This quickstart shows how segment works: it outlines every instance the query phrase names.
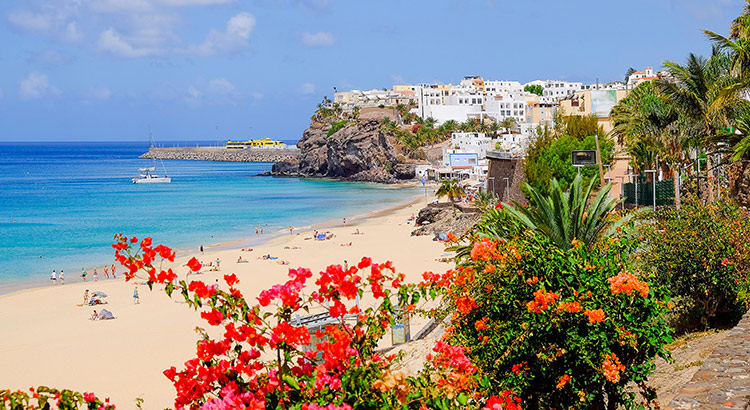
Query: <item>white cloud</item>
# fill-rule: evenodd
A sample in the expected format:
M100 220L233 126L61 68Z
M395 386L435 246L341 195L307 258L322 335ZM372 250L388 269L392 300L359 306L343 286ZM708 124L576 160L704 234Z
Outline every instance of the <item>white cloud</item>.
M335 40L333 34L329 32L323 32L313 33L303 32L301 40L303 44L308 46L315 47L319 47L330 46L334 44Z
M37 72L33 72L20 82L19 95L22 100L30 100L40 98L49 95L58 95L62 92L57 88L50 84L47 76Z
M81 32L78 30L76 22L71 22L66 25L65 33L65 37L67 41L74 42L79 41L83 37Z
M110 89L106 87L89 87L82 92L81 95L86 103L89 103L95 101L102 101L107 100L111 97L112 93Z
M256 23L255 17L251 14L247 12L242 12L232 17L227 23L226 30L223 34L212 29L209 33L205 41L199 45L190 46L187 50L188 53L203 56L207 56L215 54L222 51L231 51L244 48L248 45L248 41Z
M183 99L188 106L195 107L203 105L220 105L235 104L240 95L237 87L228 80L224 78L218 78L205 82L201 82L197 85L191 85L187 88L187 92Z
M150 47L135 47L121 36L112 28L111 28L101 33L97 46L101 49L123 57L127 57L131 58L149 56L157 53L158 49Z
M27 31L46 32L52 29L54 25L54 20L52 16L48 14L37 14L27 11L19 11L8 14L8 18L9 22L17 27Z
M298 93L305 95L310 95L316 92L316 85L312 83L303 83L298 89Z

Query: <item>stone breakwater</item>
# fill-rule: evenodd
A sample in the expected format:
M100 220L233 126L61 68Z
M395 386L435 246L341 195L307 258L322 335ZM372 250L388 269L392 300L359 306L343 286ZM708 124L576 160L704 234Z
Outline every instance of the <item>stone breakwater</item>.
M692 380L682 388L668 406L664 407L665 410L690 409L728 409L744 410L750 408L750 312L748 312L704 362L702 366L695 374Z
M146 159L186 160L209 161L238 162L279 162L287 160L296 159L299 155L299 151L295 149L267 149L263 148L255 149L227 149L223 147L153 147L146 153L142 154L139 158Z

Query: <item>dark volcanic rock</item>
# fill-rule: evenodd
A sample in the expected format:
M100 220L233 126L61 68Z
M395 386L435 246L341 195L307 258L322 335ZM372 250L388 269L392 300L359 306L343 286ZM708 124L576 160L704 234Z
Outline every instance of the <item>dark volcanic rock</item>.
M298 158L277 163L272 167L273 175L281 175L337 178L356 181L366 181L390 183L397 180L414 179L414 165L399 164L393 146L379 128L379 122L375 117L351 122L335 133L327 136L332 124L315 122L306 130L297 145L300 151Z
M481 214L473 213L461 212L458 208L454 208L451 204L441 203L434 204L420 210L415 222L416 229L412 231L411 236L434 236L433 240L438 240L439 234L446 234L450 232L456 236L461 237L470 231L481 218Z

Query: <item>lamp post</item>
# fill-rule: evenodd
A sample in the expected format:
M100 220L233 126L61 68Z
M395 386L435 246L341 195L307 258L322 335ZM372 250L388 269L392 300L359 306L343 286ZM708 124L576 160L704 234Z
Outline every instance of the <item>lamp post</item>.
M653 206L655 211L656 209L656 174L657 170L644 170L644 172L649 173L653 173L652 183L653 187Z
M489 177L486 179L491 180L492 180L492 186L493 202L496 195L494 183L495 177Z
M506 198L504 198L507 202L509 195L509 177L504 177L503 179L505 180L506 184L505 194L504 197Z
M625 176L620 176L616 177L620 179L621 189L622 210L623 209L624 211L624 205L625 201L624 196L625 198L624 187L624 182Z
M612 178L611 177L611 165L605 165L603 166L607 168L607 177L605 177L605 180L607 180L611 182Z

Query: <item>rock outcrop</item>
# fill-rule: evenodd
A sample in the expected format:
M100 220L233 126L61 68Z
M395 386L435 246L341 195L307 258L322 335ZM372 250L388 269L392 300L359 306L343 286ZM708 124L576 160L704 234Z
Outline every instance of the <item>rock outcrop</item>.
M308 129L304 131L302 138L297 144L300 154L297 158L276 163L272 169L272 174L279 176L325 177L356 181L366 181L388 183L415 178L414 165L400 162L394 149L393 142L379 130L380 117L370 115L350 122L329 136L328 134L332 127L332 123L314 121Z
M438 240L440 234L446 234L450 232L459 237L463 236L471 230L481 218L481 213L469 212L463 212L449 203L432 204L422 209L416 217L415 222L416 229L410 234L413 236L433 236L433 240Z

